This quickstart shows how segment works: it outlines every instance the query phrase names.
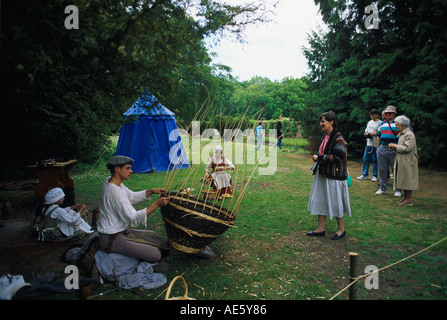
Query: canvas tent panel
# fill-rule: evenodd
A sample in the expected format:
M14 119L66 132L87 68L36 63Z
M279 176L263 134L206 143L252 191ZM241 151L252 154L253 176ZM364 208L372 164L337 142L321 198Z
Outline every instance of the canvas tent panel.
M135 116L135 115L146 118L174 119L176 115L156 100L150 93L146 92L142 97L138 98L136 102L122 115L126 117L129 116Z
M184 150L177 128L175 120L175 114L162 105L158 105L157 109L149 109L142 107L151 99L156 100L151 96L143 99L139 98L130 109L123 114L125 121L120 130L120 135L116 151L116 155L124 155L132 158L136 161L132 165L132 170L137 173L142 173L152 171L164 171L172 169L173 165L178 169L189 167L189 162ZM173 157L173 151L184 156L179 160L175 156L171 164L170 152Z
M150 127L150 133L153 138L151 142L150 154L155 155L158 151L159 156L154 157L151 159L154 166L159 171L168 171L170 162L169 155L169 151L170 147L169 136L170 130L178 129L171 124L176 122L171 120L166 121L160 120L152 120Z
M118 143L117 146L117 154L127 155L132 153L132 145L133 147L132 139L128 138L130 137L134 138L135 123L128 123L128 124L121 126L120 130ZM126 139L123 138L126 137ZM119 149L119 154L118 152Z
M118 142L116 154L129 156L135 160L132 166L132 170L135 172L147 172L153 169L150 165L150 155L148 151L150 148L150 143L149 139L141 137L150 137L149 132L150 131L147 124L142 123L145 121L138 121L135 123L129 123L121 127L119 140Z
M137 159L135 159L135 165L132 169L136 172L146 172L150 171L155 170L156 166L155 167L152 159L156 150L153 146L154 141L157 140L151 134L151 130L150 125L146 125L148 121L143 120L139 120L137 123L138 130L136 130L135 135L135 141L138 141L134 145L134 153Z

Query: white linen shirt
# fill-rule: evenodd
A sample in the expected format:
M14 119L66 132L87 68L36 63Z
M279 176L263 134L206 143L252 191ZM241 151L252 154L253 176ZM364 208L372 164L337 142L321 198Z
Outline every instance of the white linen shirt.
M147 225L147 221L146 208L137 211L133 206L133 205L146 200L150 200L152 197L146 197L146 190L134 192L127 188L122 182L120 186L108 182L111 178L109 175L103 182L99 207L100 213L97 226L99 232L105 234L115 234L123 231L129 227L137 227L142 224L146 227Z
M88 223L84 221L79 213L73 210L69 207L63 208L56 204L52 204L46 211L46 215L51 212L50 217L57 220L57 225L62 233L68 237L73 235L77 230L81 230L87 233L92 233L91 227Z

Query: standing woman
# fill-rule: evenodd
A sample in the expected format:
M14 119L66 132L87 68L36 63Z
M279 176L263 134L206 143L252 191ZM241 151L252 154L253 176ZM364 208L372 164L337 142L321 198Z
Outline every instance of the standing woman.
M333 240L338 240L343 238L346 234L343 218L345 214L351 216L347 179L347 144L340 132L335 129L338 122L337 115L332 111L323 113L320 117L320 125L323 132L323 136L320 143L318 153L313 156L313 159L316 164L314 172L315 176L311 190L308 206L308 210L311 215L318 215L318 226L316 230L307 232L307 236L325 236L325 223L327 215L331 220L335 216L338 226L338 231L330 238Z
M419 188L418 159L416 140L414 133L409 129L410 125L410 120L405 116L398 116L395 120L399 133L399 137L398 144L389 144L389 147L395 149L397 152L394 166L395 178L394 180L395 188L404 190L405 198L397 203L402 206L413 206L412 193Z

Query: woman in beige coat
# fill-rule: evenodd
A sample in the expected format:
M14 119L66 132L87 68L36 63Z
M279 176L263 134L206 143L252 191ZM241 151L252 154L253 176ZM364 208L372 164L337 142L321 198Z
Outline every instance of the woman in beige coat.
M396 189L403 189L405 195L404 199L398 202L398 205L403 206L413 206L412 194L413 190L417 190L419 187L418 162L418 158L416 140L415 136L409 128L410 124L410 120L405 116L398 116L395 120L399 133L399 139L398 144L390 144L389 147L393 148L397 151L394 167L394 172L396 173L394 183Z

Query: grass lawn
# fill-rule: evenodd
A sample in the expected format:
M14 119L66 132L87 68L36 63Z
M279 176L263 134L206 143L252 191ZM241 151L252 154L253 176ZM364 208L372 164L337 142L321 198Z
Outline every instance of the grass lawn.
M421 190L414 192L415 207L399 208L390 190L380 197L374 194L378 187L376 183L354 179L361 174L361 163L350 161L350 172L353 178L350 194L352 217L345 217L347 237L339 241L330 241L330 235L336 231L336 221L327 221L327 236L319 239L307 237L305 232L316 228L316 218L309 215L307 205L313 177L309 169L312 163L304 148L306 141L301 139L284 139L285 150L277 153L277 169L274 175L254 175L250 183L237 215L236 228L231 228L210 245L218 257L212 260L201 259L179 252L172 252L166 259L171 268L166 274L169 283L176 275L183 275L188 284L189 296L199 299L228 299L232 300L257 299L329 299L349 283L349 252L359 252L359 271L361 275L366 266L373 265L380 268L402 259L438 241L447 236L447 199L441 190L447 179L446 172L432 172L421 169ZM358 285L359 299L447 299L447 241L424 253L379 273L379 289L367 290L363 281ZM94 169L88 178L85 174L74 175L78 200L93 204L98 198L102 180L106 173L105 169ZM148 174L134 174L126 185L134 190L162 186L166 176L165 172ZM160 212L156 212L149 219L150 228L161 234L166 234ZM122 292L109 294L107 299L140 299L137 295ZM163 299L165 287L143 293L150 299ZM171 296L178 296L184 294L180 281L173 289ZM340 295L337 299L347 299L347 292Z
M326 300L332 297L349 283L349 252L359 253L359 273L363 274L366 266L371 265L381 268L417 252L447 236L447 198L443 191L447 178L447 173L420 169L420 190L414 192L415 207L399 208L390 190L383 196L374 195L379 185L370 181L360 181L355 178L361 174L361 162L349 162L349 169L353 179L349 189L352 217L345 217L347 236L338 242L329 239L338 227L335 220L326 222L326 236L316 238L306 237L305 232L316 228L317 218L307 213L307 205L313 177L309 169L312 163L310 155L304 149L306 141L302 139L283 139L285 148L277 153L277 169L274 175L253 175L237 215L236 228L230 228L210 245L217 258L210 260L175 251L164 260L171 266L166 275L169 283L175 276L182 275L188 284L189 296L196 299L243 300ZM358 299L447 299L447 240L420 255L380 272L378 289L366 289L364 280L358 282ZM82 169L71 173L75 182L77 202L83 202L92 207L97 206L102 182L107 172L101 162L96 168ZM147 188L163 186L167 173L151 173L147 174L133 174L126 186L135 191ZM110 293L102 299L164 299L166 286L153 290L140 290L138 295L125 290ZM167 235L159 209L149 219L148 227L163 235ZM183 295L183 286L178 281L172 290L171 297ZM108 283L97 289L95 293L114 288L114 283ZM347 291L335 298L344 300L349 298ZM141 203L136 208L144 208L149 203Z

